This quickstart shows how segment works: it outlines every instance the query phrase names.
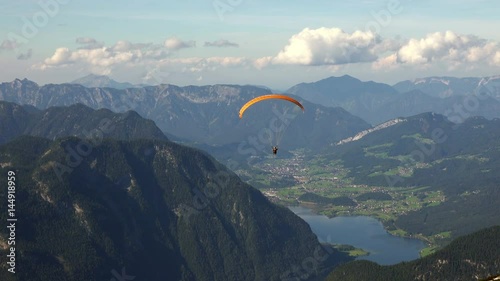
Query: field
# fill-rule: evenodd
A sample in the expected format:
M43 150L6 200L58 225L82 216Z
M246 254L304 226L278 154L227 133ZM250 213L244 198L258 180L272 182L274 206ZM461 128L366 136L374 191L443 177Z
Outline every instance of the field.
M379 219L391 234L399 236L418 238L424 240L429 243L430 247L434 246L437 240L449 237L449 233L425 237L416 233L408 233L404 230L397 227L394 222L398 216L429 206L438 205L447 200L442 192L425 186L415 187L397 187L358 185L352 183L352 179L346 176L349 171L343 167L339 161L329 162L321 156L306 160L304 150L293 151L294 157L287 159L266 159L255 166L250 172L253 185L259 187L264 194L271 200L279 204L288 205L305 205L319 213L330 217L341 216L361 215L373 217ZM422 254L428 254L428 250Z

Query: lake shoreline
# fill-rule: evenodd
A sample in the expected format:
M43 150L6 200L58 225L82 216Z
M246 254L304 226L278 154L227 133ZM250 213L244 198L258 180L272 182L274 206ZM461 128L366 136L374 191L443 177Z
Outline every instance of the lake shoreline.
M408 261L420 258L420 252L429 247L428 241L414 237L403 237L389 232L386 226L380 219L364 215L352 214L340 216L330 217L320 213L312 206L299 204L286 206L292 211L307 222L320 241L324 241L330 244L346 244L370 253L368 257L364 256L360 259L368 259L380 264L394 264L405 261Z
M435 243L429 238L422 235L407 235L405 230L396 226L393 222L391 225L391 223L378 217L364 214L352 213L343 213L342 215L332 216L326 214L320 213L321 209L317 203L313 203L307 202L308 203L300 202L301 203L288 205L285 207L301 207L309 209L315 214L319 215L323 215L331 219L337 217L350 217L365 216L373 218L381 222L384 228L390 236L391 235L397 237L412 239L417 239L425 243L426 243L427 247L423 249L420 254L420 258L426 256L421 253L430 249L434 249L434 252L438 247L436 243ZM432 253L433 251L429 252Z

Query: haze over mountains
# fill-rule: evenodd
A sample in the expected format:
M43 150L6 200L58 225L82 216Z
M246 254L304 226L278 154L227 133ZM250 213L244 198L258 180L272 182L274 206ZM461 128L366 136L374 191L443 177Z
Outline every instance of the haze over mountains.
M90 74L88 75L70 82L72 84L78 84L90 88L114 88L118 89L135 88L144 87L150 85L143 84L139 85L135 85L127 82L118 82L104 75L98 75Z
M172 85L151 86L142 88L131 88L123 90L108 88L88 88L74 84L48 85L40 86L31 81L25 79L0 84L0 99L25 105L30 105L43 109L53 106L65 106L81 103L95 109L106 108L116 112L122 112L133 109L146 118L152 119L161 130L182 139L213 145L239 144L243 140L250 138L258 139L257 151L271 146L261 129L280 131L286 126L282 144L290 149L308 146L315 148L346 137L369 127L366 122L341 108L330 108L303 101L307 109L304 113L285 102L276 102L264 103L247 111L243 120L238 118L239 108L251 98L270 93L265 89L253 86L219 85L198 87L194 86L180 87ZM275 120L271 125L270 120Z
M431 96L435 97L444 98L454 96L465 96L473 94L478 94L482 92L486 92L494 98L500 98L500 76L493 76L489 77L469 77L465 78L445 77L431 77L414 79L413 81L407 80L396 83L393 87L400 92L408 92L414 90L419 90Z
M348 75L340 77L332 77L311 83L302 83L290 88L287 92L296 95L313 102L328 106L340 106L356 116L360 117L374 125L399 117L405 117L427 112L433 112L443 114L460 122L471 116L478 115L490 118L500 118L500 77L469 78L432 77L400 82L392 87L386 84L371 82L363 82Z
M249 99L258 95L270 93L269 89L263 86L250 86L224 85L179 87L174 85L146 86L117 82L105 76L88 75L69 84L40 86L28 80L18 80L0 85L0 99L13 102L32 105L44 109L50 106L70 105L76 103L81 103L94 108L107 108L116 112L121 112L133 109L146 118L153 119L162 130L183 139L215 145L223 145L239 142L242 138L257 134L259 129L249 127L248 120L239 121L235 116L239 106ZM298 118L296 122L292 122L285 139L295 139L297 143L288 143L294 148L306 145L306 141L313 147L325 144L317 138L335 139L345 137L344 133L355 133L341 125L331 131L325 132L312 119L319 119L331 124L348 117L340 110L323 107L341 107L353 115L358 116L373 126L398 117L405 117L427 112L442 113L454 122L461 122L468 117L478 115L491 119L500 117L500 78L496 76L481 78L431 77L399 82L393 86L374 82L364 82L347 75L341 77L332 77L311 83L299 83L285 92L315 104L306 104L306 118ZM262 120L268 120L273 113L270 106L261 105L254 117L255 126L270 126ZM356 129L363 125L357 121L351 120L344 124ZM317 108L328 116L318 115ZM227 126L233 127L231 133L226 130ZM281 116L285 109L280 106ZM321 136L316 132L323 131ZM291 132L297 132L294 136Z

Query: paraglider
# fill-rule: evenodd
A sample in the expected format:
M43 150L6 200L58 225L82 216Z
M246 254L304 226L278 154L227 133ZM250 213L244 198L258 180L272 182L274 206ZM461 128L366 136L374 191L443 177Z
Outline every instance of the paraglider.
M257 97L249 101L242 106L239 112L239 116L240 120L242 118L245 111L254 104L264 100L273 99L279 99L289 101L295 104L301 108L304 112L304 108L302 104L296 100L288 96L280 94L268 94L270 95L265 95ZM272 151L274 155L276 155L278 150L278 149L277 145L273 145L275 146L272 146ZM278 142L281 137L282 132L276 132L276 141Z
M286 100L292 102L298 106L304 111L304 108L301 103L294 99L285 95L277 94L268 94L270 95L265 95L257 97L249 101L245 104L242 107L239 112L239 118L241 119L243 115L243 114L249 107L258 102L269 99L279 99Z

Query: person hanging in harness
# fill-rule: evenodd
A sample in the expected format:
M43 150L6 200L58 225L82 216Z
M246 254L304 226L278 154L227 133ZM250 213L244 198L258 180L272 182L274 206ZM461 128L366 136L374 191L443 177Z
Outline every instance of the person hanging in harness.
M252 106L257 103L265 100L274 99L285 100L293 103L299 107L301 108L304 113L304 108L302 104L298 101L288 96L280 94L265 94L267 95L262 95L254 98L245 103L240 109L239 112L239 118L242 119L244 114L246 110ZM281 138L282 134L284 130L278 130L277 134L276 135L276 143L278 143ZM276 155L278 150L277 144L276 146L272 146L272 150L274 155ZM285 113L289 110L287 109L286 108ZM278 133L279 131L280 133L279 135Z

